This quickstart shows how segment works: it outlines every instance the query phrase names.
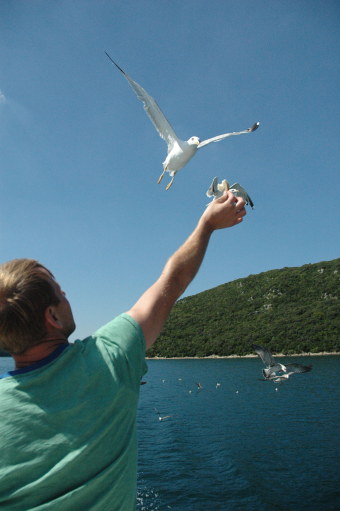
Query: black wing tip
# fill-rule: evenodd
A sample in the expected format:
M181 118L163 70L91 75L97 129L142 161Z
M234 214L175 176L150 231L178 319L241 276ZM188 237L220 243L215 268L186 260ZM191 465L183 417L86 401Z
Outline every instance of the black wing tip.
M251 209L255 209L255 207L253 202L249 196L248 194L248 203L251 208Z
M109 54L105 51L105 53L111 62L125 75L125 73L121 67L120 69L120 66L113 60Z
M249 131L252 132L258 129L260 125L260 122L256 122L250 129Z
M309 365L307 366L295 363L291 363L293 364L286 364L286 367L290 367L295 368L301 372L307 372L311 371L313 366L311 365Z

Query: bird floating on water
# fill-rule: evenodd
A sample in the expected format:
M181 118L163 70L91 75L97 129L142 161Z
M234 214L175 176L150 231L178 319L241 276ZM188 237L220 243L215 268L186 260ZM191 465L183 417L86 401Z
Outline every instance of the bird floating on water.
M221 183L218 183L218 177L214 177L214 178L209 188L206 193L207 197L213 197L212 201L216 199L223 195L225 191L230 191L237 197L241 197L246 201L246 205L250 205L253 210L254 208L254 204L252 200L245 189L238 183L234 183L234 184L230 186L227 180L223 179Z
M266 367L262 372L264 378L263 379L267 381L282 382L288 379L292 375L298 373L303 373L308 372L312 370L312 365L307 366L295 363L287 364L282 364L276 361L272 355L269 349L255 344L252 345L254 350L259 356ZM276 374L281 373L283 374Z
M166 118L153 97L152 97L119 66L110 56L106 51L107 56L127 80L139 99L143 102L144 108L159 134L165 141L168 146L167 156L163 163L163 170L157 182L160 183L166 171L170 174L171 179L166 188L167 191L172 184L175 176L178 171L184 167L195 154L197 150L212 142L217 142L226 138L232 136L250 133L256 130L259 126L259 122L255 123L248 129L241 131L222 134L202 141L196 136L192 136L186 141L179 139L169 122Z
M172 417L172 415L168 415L162 416L159 411L155 408L155 410L158 416L159 420L159 421L163 421L168 419Z

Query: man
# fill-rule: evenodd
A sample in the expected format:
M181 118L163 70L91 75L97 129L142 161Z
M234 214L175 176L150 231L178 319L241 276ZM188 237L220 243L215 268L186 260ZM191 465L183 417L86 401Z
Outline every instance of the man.
M0 347L10 352L16 363L16 369L2 376L0 383L0 508L4 511L52 510L63 511L130 511L135 509L137 453L136 438L136 414L141 378L146 371L145 350L156 340L173 305L195 276L200 266L213 231L239 224L245 215L244 200L227 191L222 197L212 202L204 212L193 232L181 247L170 257L157 281L148 289L128 312L119 316L84 340L68 345L68 337L75 329L71 308L64 293L50 272L36 261L22 259L11 261L0 266Z

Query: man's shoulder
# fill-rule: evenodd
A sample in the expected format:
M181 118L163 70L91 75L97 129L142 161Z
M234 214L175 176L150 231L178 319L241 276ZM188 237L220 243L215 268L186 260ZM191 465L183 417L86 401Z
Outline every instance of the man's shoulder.
M139 324L127 313L122 313L95 331L91 337L97 340L100 339L104 341L111 341L116 343L123 344L126 342L136 342L145 347L145 342L143 332Z
M145 364L145 341L142 329L136 321L127 313L123 313L118 316L98 329L90 336L80 341L74 341L83 352L84 357L88 353L95 356L93 352L99 351L108 363L114 363L120 359L128 363L129 366L140 367L139 372L145 373L146 369Z

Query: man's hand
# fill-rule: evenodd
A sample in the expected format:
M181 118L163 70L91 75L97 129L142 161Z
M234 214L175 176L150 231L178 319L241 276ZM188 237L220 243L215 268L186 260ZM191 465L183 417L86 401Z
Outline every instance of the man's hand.
M201 221L205 222L212 231L223 228L231 227L241 222L246 214L244 198L239 197L235 197L230 191L226 191L223 196L212 201L208 206L201 218Z

